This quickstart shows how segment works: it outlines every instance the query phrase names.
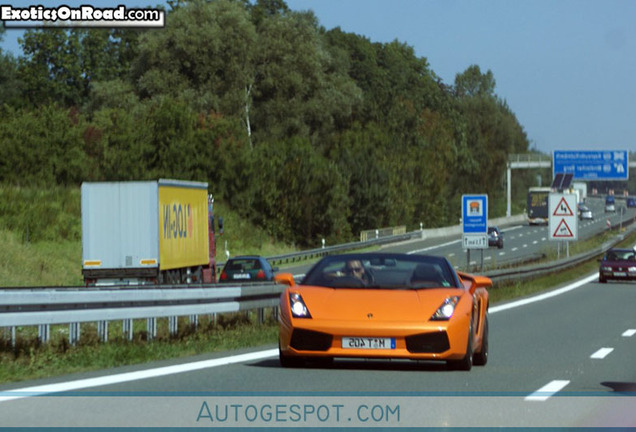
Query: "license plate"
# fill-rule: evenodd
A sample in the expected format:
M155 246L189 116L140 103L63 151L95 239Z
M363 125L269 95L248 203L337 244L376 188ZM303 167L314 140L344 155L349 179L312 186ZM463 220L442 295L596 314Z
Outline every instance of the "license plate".
M233 275L233 279L250 279L251 277L249 273L237 273Z
M349 349L395 349L396 345L395 338L384 338L362 337L342 337L342 348Z
M628 275L624 272L614 272L613 274L614 276L623 277L627 276Z

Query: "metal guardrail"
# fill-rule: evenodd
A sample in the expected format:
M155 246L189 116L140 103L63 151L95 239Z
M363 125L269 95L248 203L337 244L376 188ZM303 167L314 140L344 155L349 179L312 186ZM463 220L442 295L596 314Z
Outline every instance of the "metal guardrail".
M10 328L12 344L16 343L16 326L38 326L38 336L41 342L47 342L50 336L50 325L69 323L69 342L74 345L79 339L79 323L98 322L98 332L100 340L108 341L108 321L124 320L124 332L132 339L132 319L147 319L147 330L149 339L156 336L156 318L170 317L170 334L177 333L177 316L190 316L192 322L196 324L200 315L234 312L278 306L283 286L272 283L263 283L246 286L220 287L214 284L195 286L168 286L140 290L127 287L123 288L67 288L21 289L17 288L0 290L0 327Z

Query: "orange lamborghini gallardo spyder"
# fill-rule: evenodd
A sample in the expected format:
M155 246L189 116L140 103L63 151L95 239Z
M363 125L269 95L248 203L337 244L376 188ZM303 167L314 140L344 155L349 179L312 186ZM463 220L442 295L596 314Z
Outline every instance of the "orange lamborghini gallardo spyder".
M308 359L359 358L391 358L446 361L450 368L469 371L473 365L485 365L488 358L488 316L489 298L487 289L493 285L489 278L457 272L444 257L390 253L361 253L328 256L319 261L306 275L300 284L296 284L290 274L276 275L277 282L287 284L280 301L280 329L279 340L280 362L283 367L301 366Z

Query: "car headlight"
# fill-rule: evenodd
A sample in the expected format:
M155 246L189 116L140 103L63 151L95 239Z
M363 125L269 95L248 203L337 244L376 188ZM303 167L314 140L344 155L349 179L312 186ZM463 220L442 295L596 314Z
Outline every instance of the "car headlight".
M300 294L296 293L290 293L289 296L291 313L294 318L311 318L311 315L308 310Z
M449 320L452 316L455 310L456 305L459 300L459 296L454 296L446 299L433 315L429 318L434 321L445 321Z
M612 271L612 267L606 266L602 266L601 269L603 271Z
M628 268L628 272L636 272L636 266L633 266Z

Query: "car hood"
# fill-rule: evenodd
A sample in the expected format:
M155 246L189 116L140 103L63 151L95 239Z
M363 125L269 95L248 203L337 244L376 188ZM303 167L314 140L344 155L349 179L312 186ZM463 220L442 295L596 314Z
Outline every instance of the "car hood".
M376 321L392 322L397 321L419 321L430 318L449 296L462 296L467 292L463 289L454 288L400 289L338 289L306 286L297 290L301 295L309 311L314 319L347 321L366 320L369 314L373 314Z
M636 267L636 262L632 261L602 261L601 263L601 267L622 267L620 268Z

